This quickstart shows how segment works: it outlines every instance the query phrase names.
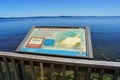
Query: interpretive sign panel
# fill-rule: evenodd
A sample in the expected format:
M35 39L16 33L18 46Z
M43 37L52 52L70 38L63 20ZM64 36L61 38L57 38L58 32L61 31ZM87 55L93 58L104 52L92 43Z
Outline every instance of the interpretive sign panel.
M90 34L89 29L88 27L62 27L58 26L60 27L50 26L34 26L36 27L32 27L32 28L24 39L19 46L16 51L19 52L31 53L38 54L54 55L61 56L75 57L86 58L93 58L91 42Z

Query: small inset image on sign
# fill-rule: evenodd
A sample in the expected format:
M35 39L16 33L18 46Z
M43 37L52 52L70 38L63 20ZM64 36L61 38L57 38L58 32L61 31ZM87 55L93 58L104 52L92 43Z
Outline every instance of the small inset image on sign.
M31 38L26 46L26 47L35 48L41 48L42 46L43 40L44 42L44 37L31 37Z
M46 46L53 46L54 44L54 39L45 39L44 44Z

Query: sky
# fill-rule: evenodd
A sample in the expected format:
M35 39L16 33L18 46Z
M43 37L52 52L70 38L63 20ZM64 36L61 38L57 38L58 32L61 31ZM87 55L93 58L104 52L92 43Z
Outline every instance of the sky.
M22 17L39 16L120 16L120 0L0 0L0 17Z

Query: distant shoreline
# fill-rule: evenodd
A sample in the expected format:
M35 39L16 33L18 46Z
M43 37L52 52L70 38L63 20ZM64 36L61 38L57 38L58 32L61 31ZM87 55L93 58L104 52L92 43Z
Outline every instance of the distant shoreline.
M29 17L0 17L0 19L14 19L23 18L21 19L26 18L76 18L79 17L77 18L84 17L86 18L87 17L92 17L93 19L93 17L97 18L95 17L100 18L98 17L109 18L107 17L112 18L120 18L120 16L33 16Z

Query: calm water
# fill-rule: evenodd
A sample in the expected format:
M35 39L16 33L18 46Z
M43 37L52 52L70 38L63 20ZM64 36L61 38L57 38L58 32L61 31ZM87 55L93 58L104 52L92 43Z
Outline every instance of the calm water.
M91 30L92 43L93 47L94 55L94 59L98 59L100 60L104 59L105 60L109 60L120 61L120 17L50 17L47 17L43 18L17 18L11 19L13 18L5 19L0 19L0 51L8 51L15 52L15 51L17 47L20 43L21 41L27 33L32 26L37 26L35 25L44 26L89 26Z

